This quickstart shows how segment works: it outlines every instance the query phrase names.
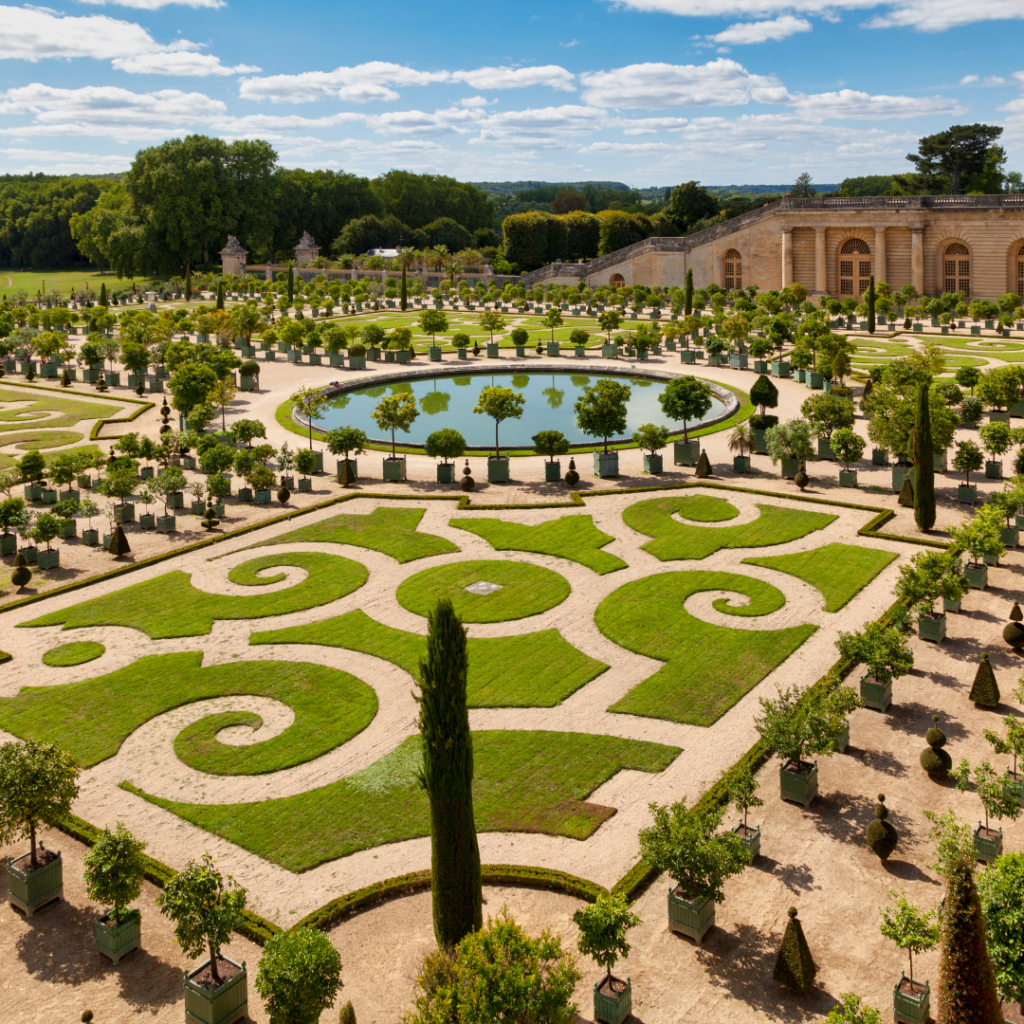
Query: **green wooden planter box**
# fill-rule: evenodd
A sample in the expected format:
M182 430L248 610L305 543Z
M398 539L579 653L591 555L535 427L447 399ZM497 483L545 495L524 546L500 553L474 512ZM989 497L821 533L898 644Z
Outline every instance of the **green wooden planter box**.
M120 925L113 924L106 915L97 917L95 927L97 949L103 955L109 957L114 965L128 953L135 949L141 949L141 914L136 910L127 912Z
M745 474L750 472L750 456L734 456L733 461L733 471L739 474Z
M615 477L619 476L618 455L618 451L610 451L606 453L602 451L594 451L593 455L594 461L594 474L600 478Z
M270 489L256 489L254 492L254 502L259 505L264 504L270 504L272 493Z
M180 508L184 506L184 494L180 491L176 491L174 492L170 492L167 497L167 504L169 508Z
M860 685L860 693L864 706L885 712L892 703L892 682L879 683L870 676L866 675L861 678Z
M312 480L308 477L301 477L298 482L298 488L299 492L312 492Z
M582 358L586 358L586 345L575 345L574 348L574 353L575 357Z
M526 358L526 350L525 346L519 345L515 346L515 350L517 358Z
M630 1016L632 1007L631 994L631 982L629 978L625 982L625 990L619 994L607 995L599 990L604 983L604 979L599 983L594 984L594 1020L603 1024L621 1024ZM622 984L621 980L613 977L613 981Z
M77 523L73 518L64 522L60 535L61 539L67 540L77 536Z
M20 552L24 557L27 564L33 566L38 564L38 558L39 550L34 544L21 547Z
M907 475L913 471L913 466L906 464L898 463L892 466L892 493L899 494L902 488Z
M649 473L657 475L663 473L663 456L646 454L644 457L644 470Z
M985 563L978 564L968 563L964 568L964 574L970 585L974 589L985 589L987 585L988 567Z
M806 384L807 374L807 370L802 368L794 371L794 375L797 382L801 383Z
M439 483L453 483L454 463L443 462L436 465L436 481Z
M510 478L509 473L510 469L508 456L499 457L495 456L489 456L487 462L487 477L489 483L508 483Z
M985 475L986 479L992 479L1001 480L1003 476L1003 465L1001 460L986 460L985 467Z
M350 355L348 365L351 370L365 370L366 364L366 357L362 356Z
M824 438L819 438L817 444L817 457L821 460L835 460L835 456L828 439Z
M939 642L945 639L946 633L946 617L944 613L934 615L920 615L918 622L918 635L920 639Z
M150 530L155 529L156 523L156 518L155 514L145 513L140 515L138 520L140 528L146 530Z
M844 721L844 729L835 738L832 745L832 749L838 753L844 753L849 745L850 735L850 724L848 719Z
M560 357L560 344L556 342L552 342L546 342L546 354L550 357Z
M176 517L172 515L158 517L156 523L157 532L166 534L176 531Z
M253 498L253 492L251 488L247 487L241 487L238 491L237 496L239 501L248 502L252 502Z
M401 482L406 480L406 461L405 457L389 458L382 459L382 464L383 480L386 482Z
M197 500L193 500L190 505L191 514L202 516L205 514L206 504L204 500L201 499Z
M292 491L295 490L294 478L281 476L281 485ZM349 459L348 461L351 467L353 479L358 479L358 459ZM344 464L346 460L343 459L336 462L336 478L340 481Z
M961 608L961 598L953 601L943 597L943 612L960 612Z
M746 369L748 365L748 355L745 353L732 353L730 356L730 365L734 368Z
M561 481L560 460L553 461L545 461L545 483L557 483Z
M732 830L740 839L744 844L749 852L751 861L760 855L761 839L760 827L747 826L745 834L742 822L738 822Z
M885 466L889 464L888 459L888 451L882 448L874 448L872 452L872 464L876 466Z
M162 393L164 389L162 380L158 378L149 378L147 390L152 393Z
M1009 424L1010 418L1010 414L1008 411L998 410L990 410L989 415L989 423L999 422Z
M679 352L681 364L695 364L697 354L695 350L684 349ZM610 348L613 346L602 346L602 354L604 354L604 348Z
M486 346L486 358L499 358L499 344L492 344L488 343Z
M695 903L676 895L673 887L668 890L668 917L670 930L687 936L697 943L701 942L704 936L715 924L715 903L711 900L700 903Z
M468 357L466 348L457 348L456 352L458 360L466 360Z
M976 485L959 484L957 490L957 499L959 503L965 503L972 506L976 504L977 490Z
M800 468L800 460L782 457L781 461L781 476L785 479L793 479Z
M802 772L792 771L788 762L780 768L780 796L783 800L801 803L806 809L818 794L818 767L816 762L801 762L805 765L810 764L812 770Z
M893 995L894 1017L895 1024L926 1024L930 1017L930 987L927 980L924 984L924 991L920 993L906 993L901 991L901 985L905 978L904 973L901 969L900 979L893 985Z
M429 360L432 361L442 361L442 348L439 346L430 346L428 350Z
M809 371L808 380L808 386L810 389L819 390L823 389L824 379L822 375L812 370L813 371Z
M27 501L41 501L43 489L41 485L35 485L29 484L24 487L24 496Z
M115 523L123 524L133 522L135 515L135 506L131 503L120 504L114 505L114 517Z
M839 477L839 483L841 487L858 488L858 475L856 470L840 470Z
M15 534L11 533L0 534L0 555L5 556L15 554L17 549L17 538Z
M1003 853L1003 836L1002 829L988 829L989 835L983 835L984 829L980 822L974 833L974 848L976 858L990 864Z
M60 561L60 554L59 549L40 549L37 558L38 565L41 570L47 570L59 567Z
M791 367L789 361L778 359L772 361L772 375L781 378L789 378L791 374Z
M708 355L708 367L718 367L722 365L722 361L724 357L722 354L714 353Z
M396 362L396 352L393 350L385 350L383 354L385 362Z
M43 487L41 499L44 504L56 504L58 496L55 489Z
M675 465L690 466L695 466L699 460L700 456L700 444L699 440L692 440L690 441L675 441L673 444L673 461Z
M7 859L8 893L10 902L30 917L41 907L63 896L63 863L59 851L54 859L34 871L15 867L13 858ZM39 843L40 850L45 848Z
M99 534L97 530L93 529L85 529L82 534L82 543L88 546L96 546L99 542Z
M401 364L407 363L413 358L413 352L405 349L401 349L397 351L396 356L397 362Z
M1019 533L1018 529L1015 525L1014 527L1004 527L1000 529L1000 541L1008 548L1017 548L1019 541Z
M761 374L767 374L768 372L769 365L767 360L759 359L755 359L753 366L754 372Z
M232 1024L247 1016L247 974L244 960L241 964L229 960L241 969L239 973L216 989L207 989L192 981L192 977L199 974L207 965L208 961L191 972L184 971L185 1016L187 1024ZM221 955L221 962L229 959Z
M250 392L254 391L254 380L253 376L243 375L240 378L240 390L244 392Z
M947 472L947 451L945 450L933 453L933 470L938 473L939 472Z

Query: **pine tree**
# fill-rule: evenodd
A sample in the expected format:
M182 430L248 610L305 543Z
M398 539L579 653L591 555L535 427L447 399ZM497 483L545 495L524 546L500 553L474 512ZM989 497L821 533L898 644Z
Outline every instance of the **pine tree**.
M903 507L912 508L915 506L914 495L914 490L912 480L912 473L908 472L904 479L904 481L898 497L898 504Z
M108 302L107 291L105 282L102 282L98 301L99 306L108 307Z
M960 856L949 872L945 905L942 913L939 1006L939 1024L1004 1024L993 971L986 944L986 926L974 880L973 863L965 856Z
M999 689L989 659L989 655L985 651L979 664L969 697L971 701L983 707L994 708L998 707L1001 697Z
M422 738L423 766L419 779L430 800L433 918L436 941L442 949L453 950L460 940L474 930L482 927L482 897L480 860L472 802L473 756L466 695L468 664L466 632L449 599L441 599L428 618L428 646L426 659L420 661L421 684L419 726Z
M920 384L918 390L917 414L913 439L915 468L914 501L915 520L919 529L929 532L935 524L936 512L934 469L934 461L930 417L930 389L928 384Z
M294 268L290 265L288 270L287 289L287 294L289 307L293 305L294 301Z
M817 969L797 915L797 909L791 906L788 911L789 917L773 973L773 980L785 988L800 995L806 995L812 988Z
M867 309L867 320L868 330L870 334L874 334L876 327L876 318L875 303L876 299L875 288L875 280L873 274L869 281L869 286L866 297Z
M692 314L693 294L693 273L692 269L688 269L686 273L685 286L684 309L684 315L688 317Z

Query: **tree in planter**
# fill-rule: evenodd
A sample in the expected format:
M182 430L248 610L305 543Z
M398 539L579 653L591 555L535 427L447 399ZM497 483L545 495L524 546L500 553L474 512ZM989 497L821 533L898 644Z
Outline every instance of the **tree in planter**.
M209 951L211 975L217 984L222 981L218 967L221 946L229 941L231 932L239 927L246 901L246 892L229 877L226 882L208 853L199 862L189 861L185 868L171 879L156 899L159 910L174 922L176 939L185 954L194 959Z
M428 457L439 458L446 464L451 460L456 460L464 454L466 447L466 442L461 433L452 428L443 428L430 434L426 440L424 448L425 453Z
M279 450L277 461L279 470L282 476L290 476L295 466L296 459L295 454L290 448L287 442L284 442ZM365 434L363 440L365 444Z
M481 389L476 403L473 409L474 413L492 417L495 421L495 455L500 458L499 438L498 433L500 422L507 418L516 419L521 418L525 404L525 397L511 388L488 386Z
M431 335L431 344L436 345L435 337L437 333L445 333L449 327L449 319L443 310L429 309L422 311L418 319L420 327L423 332Z
M97 485L97 490L106 497L119 499L122 506L125 504L125 500L134 493L137 483L137 475L134 466L123 463L119 463L108 470L107 476Z
M51 550L51 542L59 536L63 528L64 520L50 512L43 512L36 517L30 533L31 538L35 544L45 543L47 551Z
M473 754L466 695L468 664L466 631L448 599L441 599L428 617L428 645L426 658L420 661L419 729L422 737L423 767L418 777L430 801L433 913L435 936L440 947L452 951L466 935L482 927L482 900L480 858L473 812Z
M739 872L750 862L749 851L741 839L733 832L719 833L723 815L723 808L711 808L706 810L688 809L682 800L668 807L653 803L649 805L655 823L639 832L639 840L643 858L659 871L666 871L675 882L679 897L700 904L710 901L718 904L724 902L724 884L726 879Z
M254 984L257 991L264 1000L271 1024L317 1024L323 1011L330 1008L342 986L340 955L324 932L307 927L294 931L281 931L270 938L265 945Z
M754 445L754 440L751 432L751 428L745 423L739 423L734 428L730 434L728 440L729 451L738 452L739 457L744 457L749 453L753 451Z
M712 394L708 382L689 376L676 377L666 386L659 399L663 413L672 420L681 420L683 424L683 442L688 444L688 423L690 419L701 420L712 408ZM623 402L623 425L615 433L622 433L625 429L625 403L629 397L629 389L625 388L626 393ZM598 383L612 383L603 381Z
M658 451L664 448L668 444L669 433L667 427L651 424L644 424L637 428L632 435L633 444L638 448L647 452L652 457L656 455Z
M863 454L866 444L865 440L850 427L841 427L834 430L829 440L833 452L843 465L845 470L849 473L851 464L859 461Z
M17 461L17 467L21 475L22 480L30 482L38 486L42 484L47 475L47 466L45 458L40 450L31 450Z
M143 852L148 844L135 838L122 822L118 822L114 831L104 828L85 857L84 877L88 897L110 908L105 917L111 919L116 927L130 916L138 916L138 910L125 912L125 907L140 896L146 868Z
M742 816L742 825L745 832L748 830L747 817L749 809L763 806L763 802L757 795L758 786L756 777L748 765L736 766L727 776L729 800Z
M813 456L813 448L811 442L811 426L806 420L791 420L784 424L778 424L769 428L765 434L765 444L772 463L776 464L782 459L795 460L802 464Z
M991 730L984 730L984 735L987 741L993 746L995 753L1002 755L1012 755L1013 759L1012 768L1008 769L1008 773L1019 782L1018 767L1018 759L1024 759L1024 723L1017 717L1010 715L1003 718L1005 733L1003 738ZM1024 681L1021 681L1013 692L1014 696L1020 701L1024 703Z
M965 551L969 553L973 564L978 565L986 558L998 558L1006 551L1000 536L1002 521L1002 513L996 508L986 505L977 511L973 517L959 526L949 526L948 531L953 540L953 550L957 553Z
M324 440L330 453L336 456L341 455L346 463L350 461L350 456L364 454L367 441L365 432L358 428L350 427L339 427L328 431L324 436ZM285 469L279 457L279 463L283 474ZM294 465L294 459L289 452L290 463Z
M299 449L296 453L296 468L302 477L309 478L316 468L316 455L313 449Z
M30 740L23 742L9 742L0 746L0 842L6 845L24 838L29 838L32 870L41 867L37 855L37 830L43 826L55 827L58 821L70 813L72 804L78 795L79 768L70 755L55 744Z
M275 485L276 481L274 472L265 464L255 463L245 476L246 481L251 488L255 491L260 490L270 490Z
M990 832L990 817L1000 820L1006 817L1015 822L1022 812L1016 790L1007 776L998 776L988 761L984 760L973 768L965 758L949 774L955 779L957 789L963 792L969 792L973 786L983 806L985 821L984 830Z
M551 308L545 315L543 321L544 326L551 330L551 341L554 342L554 330L563 324L563 319L561 311L557 308Z
M319 389L310 387L303 387L291 395L291 400L295 406L308 421L309 443L309 448L312 449L312 431L314 421L320 419L323 412L327 407L330 401L327 395Z
M399 429L406 432L417 417L418 411L415 396L410 393L400 393L382 397L372 413L373 419L379 428L386 431L390 431L392 443L392 459L397 458L395 447L395 431Z
M983 425L979 429L979 434L984 450L989 453L993 461L1005 454L1010 448L1012 441L1011 429L1007 424L997 421Z
M600 379L593 385L586 385L574 405L578 427L589 436L603 438L604 452L608 453L608 438L621 435L627 429L627 405L631 392L630 387L612 379ZM661 398L664 410L664 392ZM665 389L671 388L674 381Z
M939 927L933 921L936 915L934 910L923 911L907 900L905 890L889 890L887 897L890 905L880 908L881 923L880 928L881 934L895 943L898 948L907 952L909 956L909 980L913 990L913 955L933 949L939 940Z
M829 441L834 431L839 428L851 428L855 420L855 413L853 403L850 399L831 394L818 393L806 398L801 407L801 413L810 423L817 437Z
M570 449L570 443L559 430L542 430L532 437L535 454L546 456L552 464L556 457L568 453Z
M259 438L266 438L266 427L260 420L240 419L233 423L231 430L232 437L236 444L244 444L251 449L253 440Z
M804 771L809 765L806 758L810 756L831 756L839 729L834 712L826 700L795 688L779 689L777 698L760 698L761 714L755 718L755 727L766 747L781 760L785 770Z
M900 567L900 576L894 588L894 594L908 601L921 617L932 615L934 611L934 602L939 596L951 602L959 601L971 588L965 577L959 556L948 550L944 551L920 552L915 554L909 562Z
M977 878L977 887L987 927L986 945L994 972L999 996L1005 1002L1016 1002L1024 1007L1024 854L1013 852L1003 854Z
M598 965L606 970L605 984L609 995L613 994L612 985L613 981L612 970L617 960L628 956L631 948L625 937L629 929L639 926L642 922L638 915L632 912L625 896L621 893L599 895L597 900L574 913L573 920L579 929L578 947L582 955L592 957Z
M188 362L181 365L174 373L168 382L168 388L172 394L172 403L174 408L187 418L194 409L208 402L212 391L217 386L219 379L217 374L211 366L197 362Z
M0 502L0 526L3 530L3 537L9 537L12 531L18 531L24 524L26 519L31 513L27 510L24 500L19 497L9 497Z
M502 331L505 329L507 322L504 316L494 310L490 311L484 310L479 317L479 324L482 329L488 332L490 341L493 345L495 331Z
M171 465L164 468L151 480L149 486L152 492L164 502L164 517L169 516L168 502L170 494L185 490L187 481L183 472L179 467Z
M969 478L970 472L977 472L981 470L983 465L983 459L981 450L975 442L970 439L956 442L956 450L953 460L953 467L955 471L965 473L965 485L970 486Z
M823 1024L882 1024L882 1017L879 1011L870 1006L864 1005L861 997L853 993L841 993L839 997L842 1003L833 1007Z
M620 312L611 310L607 310L600 313L597 318L598 324L601 330L606 333L607 342L611 344L611 333L620 327L622 320Z
M865 665L869 673L876 682L883 685L909 672L913 667L913 654L903 631L896 626L886 626L878 621L870 622L861 632L840 632L836 645L841 658Z

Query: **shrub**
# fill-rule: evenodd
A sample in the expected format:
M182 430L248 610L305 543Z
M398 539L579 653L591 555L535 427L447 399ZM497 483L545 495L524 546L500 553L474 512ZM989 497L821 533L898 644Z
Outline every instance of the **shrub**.
M889 812L884 803L885 799L884 794L879 794L878 798L879 802L876 806L874 811L875 817L868 826L866 833L867 842L870 849L884 862L888 859L897 846L899 837L896 828L887 820Z
M135 838L119 821L114 832L105 827L85 857L85 870L84 877L89 898L111 908L110 916L116 925L120 925L122 920L122 909L136 899L141 892L146 867L143 853L147 844Z
M317 1024L323 1011L331 1006L341 985L341 957L325 933L309 928L303 928L297 931L282 931L271 937L265 945L254 983L258 993L263 997L271 1024Z
M937 726L940 719L938 715L932 715L933 725L926 733L926 741L929 747L922 752L919 759L922 767L928 774L936 778L943 779L947 777L952 766L952 760L948 752L943 749L947 741L946 734Z
M972 426L980 421L983 413L983 405L979 398L973 395L969 395L963 398L961 405L961 417L965 423Z
M923 911L907 901L905 891L890 890L888 894L889 906L880 909L881 921L880 928L881 934L895 943L899 949L906 950L909 956L909 978L913 983L913 954L933 949L939 939L939 928L931 923L934 916L934 911Z
M800 995L806 995L812 987L817 970L795 908L791 906L788 911L789 917L773 973L773 980L783 987Z
M987 651L982 654L969 696L970 700L983 707L994 708L998 707L1001 697L1000 693L989 658Z
M1024 1004L1024 853L1012 852L1002 855L978 877L977 886L987 927L987 949L995 975L999 996L1003 1001Z
M603 894L593 903L574 913L573 920L579 929L578 946L582 955L592 957L599 966L606 969L608 981L612 976L612 970L618 958L628 956L631 947L625 938L628 930L641 924L641 919L630 910L625 895L619 894Z
M427 437L424 448L426 456L434 458L440 458L446 463L450 460L458 459L465 453L466 443L460 432L452 428L443 428L432 433Z

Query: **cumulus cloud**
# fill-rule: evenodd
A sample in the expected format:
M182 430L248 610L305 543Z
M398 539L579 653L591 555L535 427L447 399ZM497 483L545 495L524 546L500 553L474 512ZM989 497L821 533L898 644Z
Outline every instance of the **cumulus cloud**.
M544 86L561 91L574 91L573 76L568 70L556 65L514 68L510 67L484 67L468 71L457 71L450 74L450 80L454 82L464 82L477 89L486 90L497 90L538 86Z
M183 76L227 76L260 72L262 68L242 64L231 67L223 65L216 56L185 51L138 54L134 56L115 58L112 63L114 68L128 73L145 74L157 74Z
M131 162L131 157L122 154L100 155L86 153L15 147L0 147L0 154L8 168L16 168L15 173L42 172L55 174L98 173L126 170Z
M813 119L841 118L871 120L880 119L907 118L938 114L961 115L969 108L958 101L939 96L921 97L874 95L854 90L844 89L834 92L795 96L791 102L795 110Z
M115 5L141 10L154 11L166 6L177 5L195 8L203 8L216 9L226 6L225 0L79 0L79 2L100 6Z
M664 108L698 106L729 106L749 103L752 99L764 103L781 103L789 100L789 94L775 76L754 75L736 61L721 58L703 65L674 65L662 63L651 63L631 65L609 71L589 72L580 76L584 89L583 99L594 106L618 108Z
M795 34L812 31L812 24L806 19L785 15L773 20L739 23L730 26L721 32L707 37L713 41L721 44L740 45L762 43L768 41L779 41Z
M966 85L976 83L979 81L979 76L975 74L967 75L961 78L958 84L962 85Z

